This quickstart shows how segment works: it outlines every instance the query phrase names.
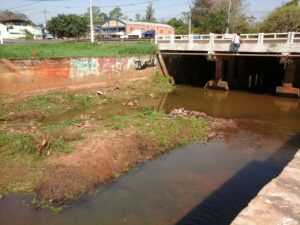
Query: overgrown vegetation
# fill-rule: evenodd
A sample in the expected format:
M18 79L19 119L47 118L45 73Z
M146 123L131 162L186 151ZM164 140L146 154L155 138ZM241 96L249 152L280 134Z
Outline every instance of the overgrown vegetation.
M151 42L143 41L145 42L129 43L119 43L115 44L109 43L104 44L92 43L66 43L37 44L35 45L0 45L0 58L5 58L9 59L18 58L36 58L59 57L87 57L110 56L135 55L144 54L155 54L157 50L155 45Z
M125 115L115 115L108 119L106 123L106 127L115 130L126 129L129 127L134 128L137 132L142 137L157 146L157 151L163 152L175 146L186 144L186 143L204 138L208 131L208 125L205 121L193 118L171 118L167 117L165 113L161 112L157 112L152 110L148 108L143 108L136 112L131 114Z
M41 201L37 200L36 196L31 202L33 206L34 205L37 209L47 209L52 211L53 212L58 213L62 211L63 209L64 208L60 206L56 206L51 203L50 203L47 201Z
M299 32L300 30L300 6L298 5L298 1L294 0L293 0L280 7L275 10L262 22L257 25L259 30L259 31L264 32L292 32L290 31Z
M0 149L6 154L12 155L19 154L33 154L36 150L36 145L37 145L36 141L31 135L25 134L0 134Z
M244 0L231 0L230 24L227 25L229 1L227 0L193 0L191 6L191 12L183 12L183 18L171 18L167 23L175 28L176 34L188 34L188 22L190 15L191 17L192 33L224 33L228 27L230 33L254 33L263 32L267 33L282 32L300 32L300 27L299 23L300 19L300 10L299 1L295 0L291 0L287 2L280 7L277 8L272 12L263 20L256 18L249 11L247 14L247 2Z
M107 89L104 96L97 95L95 90L75 93L51 92L14 100L8 98L1 101L0 140L0 177L0 196L9 192L34 192L35 188L41 179L45 178L44 168L48 161L49 157L54 158L67 154L73 154L76 150L76 143L92 135L102 134L117 130L132 131L142 140L155 148L151 150L157 154L167 151L177 146L196 140L200 140L208 133L209 125L206 121L189 118L170 118L163 111L159 111L155 106L160 104L162 95L172 91L173 87L164 76L157 75L152 80L140 81L122 85L111 90ZM36 207L50 209L56 211L62 210L45 202L34 201ZM29 116L34 113L42 117ZM137 102L131 105L127 102ZM153 102L149 105L148 101Z

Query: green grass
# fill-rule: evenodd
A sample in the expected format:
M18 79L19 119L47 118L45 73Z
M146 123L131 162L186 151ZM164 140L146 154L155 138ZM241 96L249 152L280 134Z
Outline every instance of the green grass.
M56 157L62 154L70 154L75 150L72 146L79 140L90 137L90 132L93 134L115 130L133 130L142 141L151 144L151 149L155 149L154 155L166 152L178 146L194 141L200 141L209 131L209 122L200 119L188 118L170 118L163 112L158 112L151 110L152 104L148 107L135 106L135 107L122 106L122 103L137 100L141 103L143 99L150 99L150 94L154 94L153 100L158 104L162 95L166 94L174 88L165 77L158 75L151 80L133 82L121 86L112 92L107 91L105 96L99 97L94 90L74 93L51 92L14 100L3 98L0 102L0 183L0 194L6 194L10 192L34 192L36 186L43 178L43 168L46 164L48 157ZM12 112L19 114L41 113L45 119L19 120L4 120ZM37 208L47 208L53 210L59 210L46 203L37 204ZM91 128L80 129L73 125L91 123ZM49 144L41 150L40 146L44 138ZM76 197L70 194L70 198ZM115 115L116 111L121 114ZM115 106L118 110L114 111Z
M83 42L79 43L68 43L63 43L42 44L28 45L0 45L0 58L12 59L27 58L37 58L60 57L87 57L110 56L134 55L151 54L155 54L157 50L155 45L149 42L125 43L110 44L87 43Z
M29 108L37 110L43 113L50 113L57 110L58 106L62 105L64 103L62 99L58 98L58 94L54 93L47 93L49 94L44 94L38 95L31 97L26 101L21 103L22 106L19 108Z
M44 209L49 210L55 213L57 213L61 212L64 208L60 206L56 206L51 203L50 203L47 201L40 201L35 198L31 201L31 202L34 207L38 209Z
M152 82L152 84L150 90L154 93L160 95L164 94L169 93L174 89L174 85L173 85L170 83L168 78L160 74L156 74L153 79Z
M140 111L132 114L122 115L117 115L113 116L107 120L105 125L107 129L118 130L125 129L129 127L133 127L142 137L151 142L159 146L158 151L164 151L168 150L173 147L183 145L190 142L194 141L198 141L205 137L209 131L209 124L204 120L192 118L169 118L165 113L161 112L156 112L149 109L141 109Z
M68 93L54 92L50 92L45 94L40 94L29 97L24 100L19 100L12 103L0 103L0 120L5 118L9 112L13 112L17 114L29 114L34 112L39 113L44 116L59 114L71 109L80 108L89 108L98 104L102 103L98 96L94 93L89 92L85 93Z
M82 124L82 120L80 119L66 119L68 120L59 121L58 123L50 125L43 126L43 131L48 132L53 131L59 129L66 128L73 125L78 124Z
M6 134L0 134L0 150L4 151L6 154L13 155L21 153L25 153L32 154L36 152L37 148L37 143L35 139L30 135L26 134L16 134L12 135Z
M74 150L74 149L70 144L70 143L66 141L64 137L59 137L61 138L56 139L51 142L49 146L49 150L52 152L66 153L68 154L73 152Z
M81 104L83 106L87 107L91 107L94 103L93 95L87 93L85 94L68 94L68 100L69 102L73 102Z

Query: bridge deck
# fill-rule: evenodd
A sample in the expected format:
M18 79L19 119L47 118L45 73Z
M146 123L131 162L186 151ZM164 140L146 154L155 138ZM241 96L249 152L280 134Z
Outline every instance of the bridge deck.
M160 50L171 51L192 51L215 52L230 52L232 48L232 44L233 34L218 34L196 35L158 35L155 37L155 41L158 45ZM290 53L300 53L300 33L294 32L287 33L278 33L266 34L262 33L258 34L241 34L242 40L243 38L243 43L240 48L238 52L245 53Z
M170 52L161 51L161 55L193 55L206 56L210 55L217 56L224 56L241 57L282 57L282 54L274 53L276 54L267 54L261 53L263 54L259 54L253 53L255 54L245 53L238 54L226 53L220 53L216 52L212 53L208 53L190 52L182 52L178 51ZM297 58L300 57L300 54L290 54L289 57L293 57Z

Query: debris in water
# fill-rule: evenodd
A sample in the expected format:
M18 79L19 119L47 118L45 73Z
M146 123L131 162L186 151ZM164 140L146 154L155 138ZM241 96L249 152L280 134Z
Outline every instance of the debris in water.
M98 96L100 96L105 95L105 93L100 91L98 91L96 92Z
M213 120L213 118L209 116L203 112L202 112L187 110L183 108L178 108L180 109L174 109L169 113L169 117L175 118L178 117L188 117L203 118L209 120Z

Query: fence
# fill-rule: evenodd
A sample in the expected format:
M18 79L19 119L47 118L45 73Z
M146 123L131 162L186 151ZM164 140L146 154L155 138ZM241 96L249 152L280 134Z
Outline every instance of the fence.
M155 35L155 43L158 44L162 43L169 44L186 43L190 44L197 43L204 44L231 43L232 40L235 34L216 34L210 33L212 34L202 34L180 35ZM300 43L300 32L289 32L287 33L269 33L247 34L241 34L241 38L242 38L244 43L258 44L273 43L288 43L286 44Z

